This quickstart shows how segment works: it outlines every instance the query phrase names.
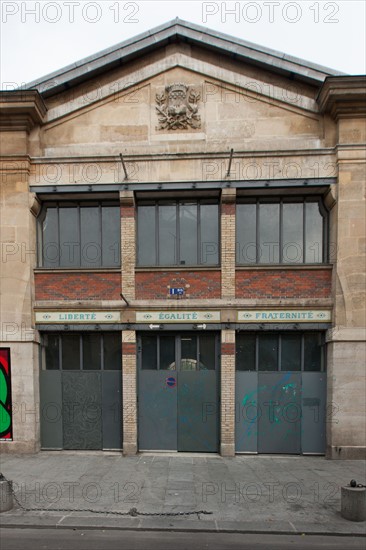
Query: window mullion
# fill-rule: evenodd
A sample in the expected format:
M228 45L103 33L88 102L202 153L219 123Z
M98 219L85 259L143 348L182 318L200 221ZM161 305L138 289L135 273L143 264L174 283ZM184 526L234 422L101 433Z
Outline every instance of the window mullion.
M196 335L196 353L197 357L196 358L196 362L197 370L199 370L200 352L200 339L198 335Z
M278 361L277 369L278 371L282 371L282 341L281 334L278 334L278 346L277 363Z
M201 207L201 202L197 200L197 261L198 265L202 265L201 252L201 210L200 205Z
M320 198L319 200L319 209L323 219L322 228L323 233L322 237L322 241L323 247L321 261L322 263L327 262L329 262L329 252L328 248L329 230L329 218L326 210L324 213L324 209Z
M81 268L82 264L82 260L81 239L81 213L80 202L77 207L78 219L78 233L79 253L79 260L78 264Z
M155 265L160 265L159 234L159 202L155 203Z
M102 266L104 265L103 258L103 232L102 213L103 215L102 207L101 203L98 203L99 224L100 242L100 258L99 265Z
M104 337L102 332L100 335L100 346L101 362L100 366L101 370L105 370L104 359Z
M59 347L59 369L62 370L63 370L62 359L62 335L60 334L58 335Z
M259 251L260 245L260 229L259 210L259 201L257 198L256 205L256 263L258 264L260 260L260 249Z
M279 263L282 264L283 262L283 200L281 197L279 207L280 207L279 216Z
M58 263L58 267L60 267L61 255L60 233L60 225L59 208L59 204L58 202L56 206L57 216L57 245Z
M79 337L79 342L80 358L79 369L82 370L83 370L84 365L83 364L83 341L82 334L80 334Z
M306 198L304 198L303 201L303 262L304 264L307 263L306 254L306 214L307 210L306 205Z
M179 221L180 209L180 204L177 200L176 207L176 237L175 242L176 254L175 263L176 265L180 265L180 225Z

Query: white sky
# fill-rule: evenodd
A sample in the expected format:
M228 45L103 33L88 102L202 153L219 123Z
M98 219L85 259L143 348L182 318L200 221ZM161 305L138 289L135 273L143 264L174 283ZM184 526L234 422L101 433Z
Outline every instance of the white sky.
M34 1L2 0L0 4L1 16L1 69L0 80L2 89L12 89L138 34L177 17L265 46L350 74L362 74L366 73L365 50L366 2L362 0L315 1L299 0L295 2L280 0L265 0L233 2L169 1L138 1L102 0L96 1L82 0Z

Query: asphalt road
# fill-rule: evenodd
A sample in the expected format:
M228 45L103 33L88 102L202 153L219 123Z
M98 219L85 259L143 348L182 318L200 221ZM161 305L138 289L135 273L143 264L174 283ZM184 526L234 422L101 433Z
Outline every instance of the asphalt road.
M290 549L303 550L365 550L366 544L365 538L359 537L345 537L302 535L246 534L232 533L207 533L181 532L101 530L43 529L28 529L2 528L0 532L0 550L130 550L240 550L286 550Z

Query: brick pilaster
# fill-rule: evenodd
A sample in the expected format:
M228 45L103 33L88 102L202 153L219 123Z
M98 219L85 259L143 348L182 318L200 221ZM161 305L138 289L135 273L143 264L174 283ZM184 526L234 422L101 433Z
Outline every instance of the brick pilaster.
M123 455L134 455L137 451L137 389L136 378L137 374L136 359L136 331L122 331L122 348L123 396Z
M122 292L127 300L135 299L135 273L136 251L136 246L135 242L136 238L135 225L135 210L134 195L132 191L120 191L121 217L121 247L122 283Z
M235 298L235 215L236 189L227 188L222 190L221 201L221 272L222 276L221 289L221 296L224 300L226 298L228 299Z
M222 456L235 456L235 330L222 330L221 335L221 447L220 452Z

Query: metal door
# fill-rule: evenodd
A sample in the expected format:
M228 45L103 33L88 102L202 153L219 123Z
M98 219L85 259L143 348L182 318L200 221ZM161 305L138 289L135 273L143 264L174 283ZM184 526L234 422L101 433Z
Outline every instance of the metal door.
M62 410L62 394L61 377L62 373L59 371L45 370L41 370L40 377L40 420L41 446L43 449L56 450L61 450L63 447L63 433Z
M178 375L178 451L193 452L218 452L218 407L216 375L216 370L201 370L199 371L180 371Z
M235 438L236 452L257 452L258 426L258 376L257 372L237 371L236 374L235 400Z
M301 452L301 373L287 372L266 372L264 373L258 373L258 385L261 389L258 393L258 401L260 414L258 420L258 453L274 453L297 454Z
M191 452L218 452L219 409L217 376L218 366L217 339L215 335L201 335L192 333L176 335L160 335L142 334L139 338L139 450L173 450Z
M102 408L101 412L102 416L102 445L104 450L120 450L122 447L123 432L122 431L122 371L105 370L101 372L102 382L102 387L101 404Z
M324 335L320 332L310 331L301 333L296 331L280 332L257 332L245 331L237 335L236 344L236 407L235 411L236 427L236 452L283 453L293 454L306 453L324 454L325 448L326 375L324 371L325 359Z
M170 372L165 370L140 370L139 377L139 446L140 450L177 450L177 398L176 375L175 371Z
M62 357L63 335L52 335L44 338L43 368L40 375L41 448L46 449L94 450L105 449L122 449L122 380L120 334L111 334L96 336L98 348L104 352L99 354L93 365L96 370L90 370L90 361L75 360L72 370L67 370L70 365ZM82 344L87 344L91 341L86 339L83 334L75 335L76 349L81 349ZM46 360L52 355L51 360ZM98 363L98 357L102 359Z
M304 372L302 375L302 418L301 445L303 453L325 454L326 403L326 372Z
M101 391L101 372L68 372L64 371L62 375L63 422L63 449L86 449L95 450L102 449L102 429L101 412L102 408Z

